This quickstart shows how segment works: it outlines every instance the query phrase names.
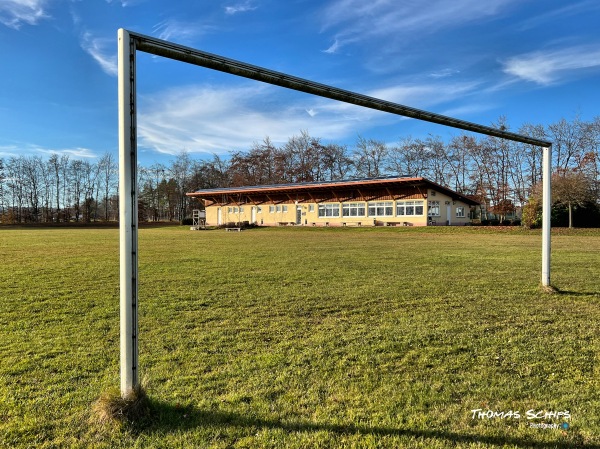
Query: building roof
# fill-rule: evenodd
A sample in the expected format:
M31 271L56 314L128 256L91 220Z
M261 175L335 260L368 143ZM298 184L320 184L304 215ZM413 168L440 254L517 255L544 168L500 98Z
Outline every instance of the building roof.
M203 189L189 193L185 195L202 199L213 199L224 196L285 194L292 195L312 192L355 189L368 189L408 187L428 189L429 188L449 196L453 199L461 201L469 205L476 205L480 203L465 196L422 177L401 177L393 176L330 181L324 181L266 185Z

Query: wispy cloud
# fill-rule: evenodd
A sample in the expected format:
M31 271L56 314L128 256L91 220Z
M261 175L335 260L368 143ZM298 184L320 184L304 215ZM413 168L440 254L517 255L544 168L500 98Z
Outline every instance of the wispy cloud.
M177 154L182 151L225 153L231 150L248 149L252 143L269 136L273 142L281 143L302 130L308 130L311 134L329 140L339 140L351 138L372 126L389 124L400 120L397 116L353 105L310 96L294 95L292 99L281 98L281 89L272 86L244 85L239 87L187 86L173 89L141 98L138 128L140 146L168 154ZM371 96L398 103L415 105L424 108L458 99L463 99L477 90L477 84L471 83L444 84L434 83L430 85L392 86L367 92Z
M451 2L444 0L431 0L425 5L421 2L399 2L395 0L374 0L367 2L363 0L335 0L322 14L323 31L334 32L335 41L332 46L336 50L347 44L373 38L406 39L410 41L425 33L429 33L494 16L503 12L509 4L518 3L518 0L456 0Z
M255 141L260 141L267 135L275 142L285 142L287 138L303 129L308 129L314 133L336 137L344 135L347 124L335 124L321 118L317 121L308 111L312 110L309 103L300 101L285 105L280 104L278 96L282 90L269 86L245 86L239 87L214 88L210 86L191 86L174 89L141 99L138 127L140 145L166 154L176 154L182 151L223 153L236 149L246 149Z
M63 155L67 155L79 159L86 158L90 159L99 157L97 153L90 149L82 147L70 148L51 148L43 147L39 145L31 143L18 143L20 144L0 145L0 156L5 157L18 157L24 154L34 154L36 153L44 155L50 155L54 154Z
M485 103L470 103L460 106L447 109L440 112L443 115L454 117L463 117L482 114L480 113L493 110L497 107L497 104L487 102Z
M323 50L324 53L333 54L337 52L340 46L339 42L336 38L334 42L329 48L328 48L325 50Z
M453 76L459 73L460 73L460 71L455 69L446 68L435 72L430 73L428 76L435 79L445 78Z
M87 148L79 147L75 148L59 149L50 149L35 147L34 149L39 153L50 155L54 154L63 155L67 155L73 157L77 159L89 159L98 158L98 154L97 154L92 150Z
M8 27L18 30L24 24L35 25L41 20L49 17L44 9L48 0L0 0L0 23Z
M117 55L109 50L114 48L114 40L103 38L94 37L91 33L85 32L81 37L80 44L84 51L91 55L93 58L100 66L104 72L112 76L117 76L118 70Z
M167 19L157 24L152 28L157 37L164 40L174 40L180 42L187 43L192 41L198 37L214 30L214 26L193 22L186 22L173 19Z
M19 149L16 145L0 145L0 157L10 157L17 156Z
M406 86L402 85L378 89L371 92L370 95L386 100L404 104L420 105L420 107L424 107L449 101L454 100L475 91L480 84L476 82L463 82L461 83L440 83L422 84Z
M107 3L120 3L122 7L126 7L135 5L143 2L146 0L106 0Z
M558 8L548 10L547 12L525 20L519 24L519 30L526 30L544 25L545 24L558 18L562 21L565 21L568 17L579 14L591 13L600 9L600 3L596 0L586 0L579 2L566 2Z
M544 86L558 83L584 69L596 68L600 68L600 48L596 45L584 45L580 46L552 50L538 51L513 57L504 62L504 72L527 81L531 81Z
M233 15L239 13L251 11L257 9L257 6L253 5L251 1L247 1L239 3L230 6L226 6L225 9L225 13L229 15Z

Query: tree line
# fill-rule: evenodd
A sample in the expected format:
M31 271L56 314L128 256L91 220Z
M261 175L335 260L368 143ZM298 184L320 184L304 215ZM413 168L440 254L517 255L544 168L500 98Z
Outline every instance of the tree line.
M326 143L303 130L280 145L276 145L267 137L247 150L232 151L226 157L214 154L209 160L194 160L189 153L182 152L168 164L157 163L138 167L139 207L140 220L153 221L175 221L189 217L193 208L199 207L184 194L196 189L335 180L354 178L389 176L424 177L483 203L482 213L502 217L529 204L528 217L534 221L539 213L539 186L542 178L542 152L540 148L497 138L462 133L444 141L441 137L431 135L425 138L404 137L394 144L359 136L353 146ZM0 214L3 223L80 221L83 222L118 220L117 166L114 156L107 153L94 163L56 154L45 160L38 156L23 156L0 159ZM553 142L553 200L557 207L570 210L580 207L598 208L600 197L600 116L588 122L576 117L569 121L562 119L548 126L527 124L518 129L517 133ZM501 118L493 126L505 130L509 129L506 119Z

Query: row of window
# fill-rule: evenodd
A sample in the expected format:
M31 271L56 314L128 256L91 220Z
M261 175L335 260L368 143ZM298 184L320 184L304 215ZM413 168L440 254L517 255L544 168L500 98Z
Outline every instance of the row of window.
M377 217L394 216L394 202L390 201L385 201L381 202L357 203L342 203L341 210L342 217L359 217L370 216ZM397 201L395 207L395 215L400 217L405 216L422 216L424 213L424 201ZM340 217L340 203L326 203L318 205L318 217ZM430 201L428 205L428 216L436 217L440 215L440 206L439 201ZM273 213L288 212L288 205L269 205L269 213ZM456 209L456 218L465 218L465 207L459 205ZM228 207L227 213L243 213L245 208L241 207ZM314 204L308 206L310 212L314 212ZM257 205L257 212L262 214L262 207Z
M270 205L269 208L269 213L282 212L288 212L288 206L286 205ZM245 207L242 206L238 207L228 207L226 212L230 214L235 213L242 213L244 212L244 208ZM260 206L256 206L256 212L258 213L262 213L262 207Z
M387 216L394 216L394 202L390 201L384 201L382 202L356 203L344 203L341 208L342 217ZM424 212L424 201L396 201L395 216L422 216ZM340 217L340 205L335 203L330 204L319 204L318 217ZM437 212L439 216L439 201Z

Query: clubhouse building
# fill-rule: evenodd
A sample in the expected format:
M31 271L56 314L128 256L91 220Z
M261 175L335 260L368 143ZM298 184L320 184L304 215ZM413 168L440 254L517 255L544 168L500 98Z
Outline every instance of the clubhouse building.
M267 226L295 225L300 226L414 226L465 225L469 223L471 206L477 206L478 202L424 178L398 177L380 177L374 178L334 181L222 188L198 190L186 195L202 200L206 211L206 224L211 226L245 222Z

